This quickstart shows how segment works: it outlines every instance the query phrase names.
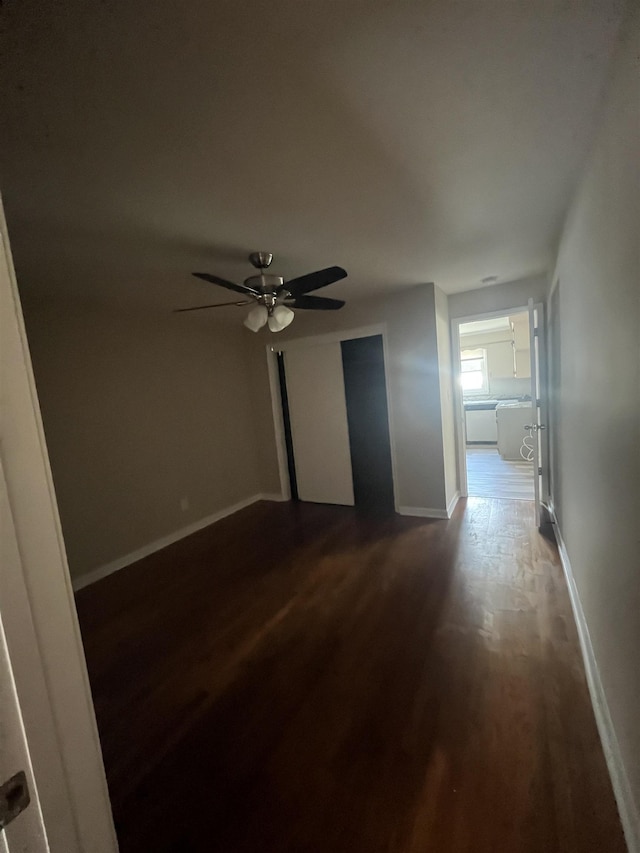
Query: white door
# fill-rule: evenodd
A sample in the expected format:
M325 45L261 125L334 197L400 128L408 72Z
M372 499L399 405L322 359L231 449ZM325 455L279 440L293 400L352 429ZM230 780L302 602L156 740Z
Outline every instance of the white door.
M115 853L117 846L96 726L46 447L2 205L0 201L0 607L0 786L17 771L24 770L32 803L0 833L0 853Z
M30 757L6 636L3 617L0 610L0 785L15 780L8 790L9 799L17 804L6 817L7 821L4 831L0 831L0 853L48 853L49 849ZM20 575L20 559L2 466L0 461L0 529L2 533L0 545L0 602L5 605L9 594L15 603L21 591L12 588L12 577L14 582ZM26 788L27 796L22 798L19 791ZM0 797L0 809L8 798ZM15 777L21 772L25 774L24 780ZM37 659L31 663L38 667L39 663ZM29 799L30 803L24 807L24 802ZM0 816L0 826L4 823Z
M533 443L534 449L533 461L534 469L534 492L536 525L541 526L543 497L546 501L546 493L543 486L549 481L544 472L548 461L546 433L546 396L544 364L544 335L543 306L539 304L534 304L533 299L529 299L528 307L529 315L531 377L531 424L534 439Z
M354 496L341 347L339 342L324 344L292 347L284 352L285 370L298 494L300 500L314 502L347 505L354 505Z

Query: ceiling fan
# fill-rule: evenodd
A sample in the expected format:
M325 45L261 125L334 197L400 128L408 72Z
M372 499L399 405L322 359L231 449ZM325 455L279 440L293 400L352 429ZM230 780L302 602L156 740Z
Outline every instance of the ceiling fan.
M246 298L238 301L175 309L174 313L186 312L233 305L242 306L256 303L244 321L244 325L256 332L266 324L272 332L281 331L291 323L294 317L293 309L328 310L339 310L346 303L342 300L306 295L311 292L331 284L346 277L348 272L338 266L333 266L286 281L281 277L264 272L272 264L273 254L265 252L253 252L248 256L250 263L260 272L247 278L241 286L212 274L195 272L194 276L208 282L216 284L241 294Z

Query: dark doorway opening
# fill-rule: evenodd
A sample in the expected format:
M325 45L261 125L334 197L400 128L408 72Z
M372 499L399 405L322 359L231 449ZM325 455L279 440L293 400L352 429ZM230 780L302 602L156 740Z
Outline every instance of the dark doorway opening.
M341 346L355 503L357 507L394 512L393 480L383 344L382 335L342 341Z
M288 471L289 475L291 495L291 499L295 501L299 500L297 484L290 418L289 405L287 391L284 357L282 352L278 352L277 357L278 371L282 408Z

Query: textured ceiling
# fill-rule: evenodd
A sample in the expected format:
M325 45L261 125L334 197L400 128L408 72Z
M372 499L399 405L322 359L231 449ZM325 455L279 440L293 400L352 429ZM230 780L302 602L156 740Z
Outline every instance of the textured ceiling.
M332 264L344 265L350 275L325 295L355 297L432 280L449 293L476 287L487 274L510 280L547 269L572 190L588 148L622 12L617 0L432 0L277 0L84 2L21 0L4 7L2 184L19 279L26 290L167 307L226 298L226 293L189 277L189 270L205 269L240 281L251 272L243 257L254 248L275 252L274 271L288 277Z

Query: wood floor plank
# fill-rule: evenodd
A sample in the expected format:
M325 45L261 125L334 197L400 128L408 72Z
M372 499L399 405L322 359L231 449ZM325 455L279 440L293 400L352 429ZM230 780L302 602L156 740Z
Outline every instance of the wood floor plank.
M534 530L532 503L469 497L449 521L361 515L355 508L297 504L257 504L79 592L77 602L122 853L325 853L497 853L624 853L624 842L588 696L570 604L556 549Z
M531 462L506 460L501 457L496 447L468 446L466 452L468 494L472 496L500 498L516 500L534 500L533 464Z

